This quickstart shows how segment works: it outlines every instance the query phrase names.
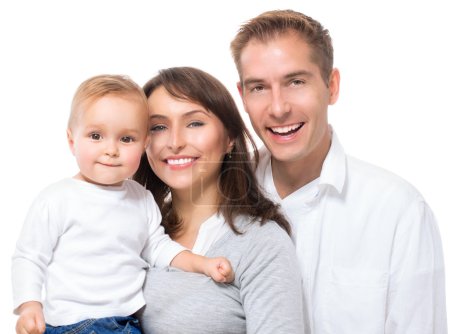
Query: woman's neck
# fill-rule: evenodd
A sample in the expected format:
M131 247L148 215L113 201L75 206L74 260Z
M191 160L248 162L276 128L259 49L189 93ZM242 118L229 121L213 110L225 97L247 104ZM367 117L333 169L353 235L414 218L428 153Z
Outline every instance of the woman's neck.
M190 191L178 191L172 190L172 208L182 222L181 229L174 239L176 241L185 247L191 249L195 243L201 224L210 217L218 212L219 195L217 191L202 192L201 194Z

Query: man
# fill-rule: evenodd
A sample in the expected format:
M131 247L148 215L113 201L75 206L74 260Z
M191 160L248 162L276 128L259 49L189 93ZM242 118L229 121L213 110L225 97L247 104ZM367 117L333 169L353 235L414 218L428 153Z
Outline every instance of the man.
M386 171L346 155L334 131L328 123L327 108L338 100L340 79L339 71L333 67L333 48L328 31L318 22L298 12L287 10L266 12L244 24L230 45L240 78L238 88L246 111L249 115L254 129L265 145L261 151L257 173L259 180L274 201L279 202L291 223L299 261L303 272L304 295L311 333L356 333L360 334L385 333L411 334L447 333L445 302L444 264L440 236L433 214L421 195L406 181Z

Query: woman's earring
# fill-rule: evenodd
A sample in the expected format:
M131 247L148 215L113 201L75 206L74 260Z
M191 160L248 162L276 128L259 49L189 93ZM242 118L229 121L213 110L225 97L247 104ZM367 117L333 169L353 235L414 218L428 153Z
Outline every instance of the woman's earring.
M232 157L232 152L234 148L234 145L232 145L229 152L227 152L225 157L227 160L231 160L233 156Z

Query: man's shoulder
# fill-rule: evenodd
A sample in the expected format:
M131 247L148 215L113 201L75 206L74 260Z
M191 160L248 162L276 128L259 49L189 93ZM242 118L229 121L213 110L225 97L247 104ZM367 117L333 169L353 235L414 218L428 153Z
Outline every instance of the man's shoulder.
M384 168L351 156L347 156L347 172L349 185L357 184L361 187L357 187L369 191L379 191L380 193L385 195L391 193L396 196L404 196L410 198L422 197L417 189L409 182L405 179L397 174Z

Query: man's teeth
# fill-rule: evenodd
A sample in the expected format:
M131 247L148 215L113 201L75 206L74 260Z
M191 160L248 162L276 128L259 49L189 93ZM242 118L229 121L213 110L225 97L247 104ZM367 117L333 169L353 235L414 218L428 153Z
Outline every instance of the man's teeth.
M299 123L297 124L288 126L278 127L270 127L271 131L277 134L281 134L281 135L290 133L295 131L299 129L304 123Z
M170 165L181 165L189 163L194 161L196 159L192 158L183 158L181 159L168 159L167 162Z

